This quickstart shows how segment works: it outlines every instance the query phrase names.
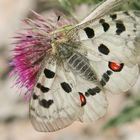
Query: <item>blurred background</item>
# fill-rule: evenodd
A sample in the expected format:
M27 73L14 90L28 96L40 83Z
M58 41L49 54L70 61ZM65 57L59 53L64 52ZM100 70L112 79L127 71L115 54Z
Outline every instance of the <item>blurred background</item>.
M12 45L13 40L12 38L15 34L15 33L21 29L22 24L21 20L25 19L26 17L30 16L30 10L32 9L41 14L45 14L50 10L59 10L66 14L72 15L80 21L82 19L91 12L95 5L95 4L100 2L102 0L0 0L0 140L72 140L109 140L140 140L140 77L135 86L131 90L126 93L115 96L108 94L109 105L107 114L101 119L93 123L89 124L83 124L76 122L71 126L57 132L51 133L40 133L35 131L30 122L28 116L28 103L24 101L22 92L18 89L14 87L14 83L12 79L8 77L8 73L12 68L8 67L12 57L12 50L14 49L14 45ZM118 9L131 9L140 10L140 0L131 0L130 3L125 4Z

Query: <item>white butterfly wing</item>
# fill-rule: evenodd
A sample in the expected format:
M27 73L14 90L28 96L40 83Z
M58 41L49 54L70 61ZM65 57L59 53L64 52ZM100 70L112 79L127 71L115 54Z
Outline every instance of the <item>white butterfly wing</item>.
M79 77L77 77L77 83L78 83L76 87L79 92L81 96L79 97L81 97L81 101L84 100L82 107L84 111L84 112L79 118L80 121L83 122L92 122L102 117L103 117L106 112L108 104L105 93L101 86L100 85L93 82L90 82L83 79Z
M138 63L137 59L140 53L140 49L139 45L140 41L140 12L136 11L132 11L128 12L117 12L113 13L110 15L105 16L94 22L88 23L84 25L86 26L80 28L76 28L70 31L68 35L72 36L70 39L74 41L80 41L83 47L82 48L86 50L87 58L91 59L95 57L99 59L102 59L106 61L114 61L120 63L124 63L129 66Z
M47 62L40 75L36 85L35 86L30 104L30 115L31 121L36 130L41 131L46 131L50 132L58 130L63 128L69 125L74 122L74 121L79 120L83 122L88 122L96 120L103 116L105 114L107 107L107 101L104 93L103 90L100 85L96 81L94 84L94 81L90 82L82 78L78 75L76 75L67 68L66 70L61 64L60 66L56 65L56 62L51 63Z
M87 57L90 56L94 56L98 58L100 58L107 61L114 61L120 63L124 63L129 66L138 63L137 58L139 56L140 52L140 24L140 12L132 11L128 12L117 12L110 15L105 16L98 20L90 24L88 24L82 29L78 29L77 31L79 38L80 41L83 46L83 49L87 50ZM92 59L92 57L89 58Z
M100 84L106 89L110 91L111 93L115 94L125 92L129 90L136 82L138 78L139 73L139 69L138 64L134 65L130 67L129 67L124 64L118 64L113 62L99 61L100 62L96 62L92 63L94 68L97 73L98 76L100 80Z
M30 115L31 121L36 130L41 131L47 131L49 132L58 130L63 128L69 125L74 121L78 119L78 118L82 112L81 103L80 104L79 94L75 92L74 85L75 87L75 79L70 74L63 71L63 69L56 67L56 62L51 63L47 62L40 75L36 85L35 86L30 104Z

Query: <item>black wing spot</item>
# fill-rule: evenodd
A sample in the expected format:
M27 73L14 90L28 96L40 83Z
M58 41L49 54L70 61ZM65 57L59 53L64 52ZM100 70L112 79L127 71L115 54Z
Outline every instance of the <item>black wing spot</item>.
M109 30L110 26L107 22L106 23L104 19L100 19L99 22L100 23L102 24L103 28L104 31L107 32Z
M87 96L91 95L93 96L96 95L97 92L98 94L101 90L97 85L95 88L91 88L89 89L85 92L85 96L89 97Z
M109 70L108 69L106 73L110 76L112 73L113 72Z
M116 31L117 35L119 35L126 30L125 26L122 21L120 21L120 20L116 22L116 26L117 30Z
M101 90L97 85L95 88L89 89L85 92L85 96L89 97L87 96L91 95L93 96L96 95L97 92L98 94Z
M98 87L95 87L94 90L97 94L98 93L102 90Z
M112 71L108 70L102 75L102 78L100 82L101 86L105 86L109 80L111 78L109 77L112 73Z
M52 78L56 75L55 74L54 72L50 70L45 68L44 71L44 75L45 73L46 78Z
M105 73L104 72L103 77L104 81L107 82L109 81L110 77Z
M112 19L113 20L117 19L117 14L111 14L110 16Z
M102 25L105 32L109 30L110 27L108 23L104 22Z
M87 89L89 90L85 93L86 97L88 95L92 95L92 96L96 95L96 93L94 89L94 88L90 89Z
M84 28L84 32L85 31L87 36L89 37L87 38L93 38L95 34L93 29L89 27L85 27L87 28Z
M106 48L108 47L103 44L99 44L101 45L98 47L99 52L103 53L104 55L108 55L110 51L108 50L110 49Z
M90 96L89 92L85 92L85 96L87 97Z
M61 86L64 91L68 93L69 93L73 90L72 89L68 83L64 82L60 84L62 85Z
M42 107L47 108L48 108L53 104L53 100L48 100L48 101L44 99L43 99L39 101L39 103Z
M101 86L105 86L106 85L106 81L105 83L104 79L100 79L102 80L100 82Z
M34 92L32 96L33 100L39 99L38 98L38 97Z
M40 89L43 93L45 93L49 91L49 88L45 87L39 83L37 83L36 87Z

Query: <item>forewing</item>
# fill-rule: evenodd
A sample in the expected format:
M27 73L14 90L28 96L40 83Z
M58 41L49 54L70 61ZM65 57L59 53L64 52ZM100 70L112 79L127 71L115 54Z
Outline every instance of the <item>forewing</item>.
M54 62L47 62L42 70L41 75L40 75L36 85L35 86L30 104L30 115L31 121L36 130L41 131L47 131L49 132L58 130L63 128L69 125L74 121L78 119L78 118L82 112L81 103L80 105L79 95L75 90L73 87L75 87L75 80L69 72L64 71L63 67L57 67L56 61L52 61Z
M134 65L137 63L137 57L139 56L140 52L140 46L139 48L140 40L140 12L136 11L131 11L129 12L116 12L109 15L107 15L99 19L92 23L85 25L85 27L80 29L80 28L75 31L77 33L72 33L72 31L70 32L74 35L71 35L73 39L79 41L82 45L81 49L85 49L86 52L87 50L87 58L89 55L89 59L93 59L90 56L94 56L93 58L96 57L102 59L106 61L114 61L120 63L124 63L129 66ZM76 37L80 36L79 37L79 38Z

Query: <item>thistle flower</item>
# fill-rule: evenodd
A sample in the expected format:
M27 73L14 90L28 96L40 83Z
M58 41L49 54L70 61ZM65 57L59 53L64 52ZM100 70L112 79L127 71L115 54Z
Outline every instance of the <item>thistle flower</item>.
M13 70L11 73L12 77L13 75L15 76L16 74L16 84L20 85L21 87L25 87L27 91L26 93L29 93L28 96L29 97L35 83L36 78L41 66L42 61L45 57L47 52L51 47L51 38L49 34L50 33L64 26L73 24L74 20L71 19L61 18L61 16L63 17L65 16L59 13L59 15L53 12L49 13L46 19L45 19L40 15L32 11L34 16L35 16L35 20L27 19L24 20L24 25L27 26L24 31L19 32L17 36L14 38L16 39L15 44L14 55L11 64L12 68L13 66Z

